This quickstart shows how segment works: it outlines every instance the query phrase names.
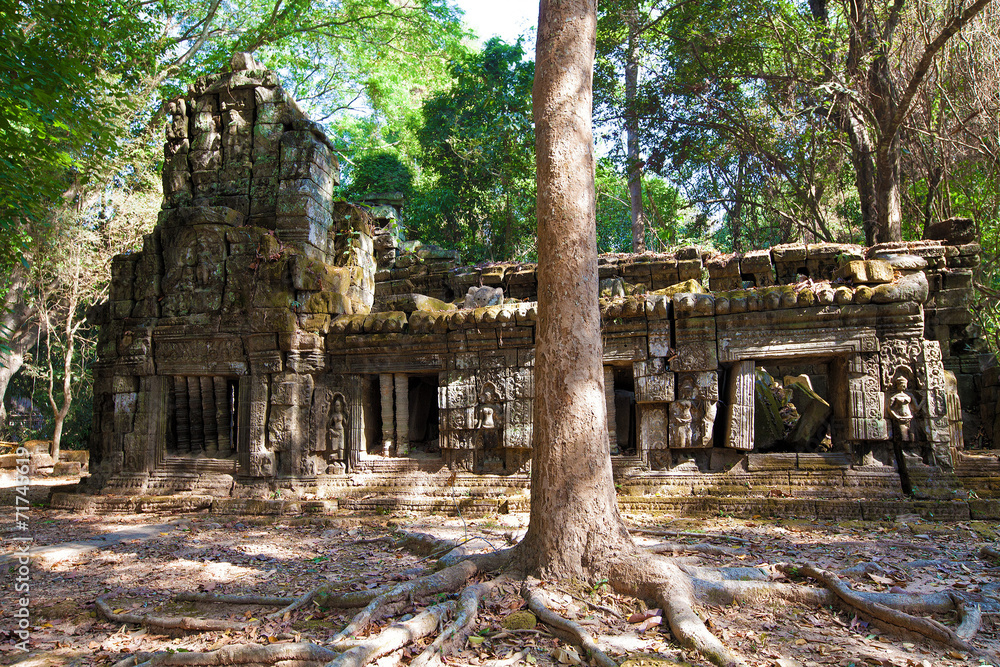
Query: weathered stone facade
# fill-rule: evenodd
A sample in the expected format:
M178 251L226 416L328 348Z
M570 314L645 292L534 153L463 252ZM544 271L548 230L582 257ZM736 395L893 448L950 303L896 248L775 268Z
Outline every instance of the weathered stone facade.
M198 81L187 98L169 105L163 209L141 252L114 259L111 298L92 315L101 325L90 487L107 493L259 496L285 488L300 497L359 497L361 487L413 495L435 475L465 475L467 488L524 489L531 458L536 279L533 264L461 267L455 253L396 240L386 223L399 215L393 206L356 207L334 201L330 193L340 177L331 145L266 71L237 56L231 72ZM962 443L963 405L978 405L979 359L969 306L979 246L927 241L866 247L842 244L795 244L737 255L716 255L688 246L670 255L604 256L600 261L608 433L618 473L627 487L698 496L746 485L747 474L801 496L831 497L852 484L869 497L900 496L898 468L915 481L943 476L954 487Z

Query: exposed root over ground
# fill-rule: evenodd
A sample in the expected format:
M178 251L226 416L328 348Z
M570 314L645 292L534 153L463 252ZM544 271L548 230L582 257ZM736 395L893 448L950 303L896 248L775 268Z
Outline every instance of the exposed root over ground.
M728 644L711 626L709 610L729 606L747 609L776 602L815 608L839 607L860 623L868 623L902 639L925 638L958 652L997 664L994 654L972 644L986 614L997 612L996 598L968 590L916 595L903 592L878 592L853 589L839 574L809 562L771 566L709 566L663 555L693 553L705 558L745 559L755 540L731 536L725 540L741 544L739 550L706 543L657 545L625 551L607 562L603 580L570 594L561 585L527 580L511 568L516 550L475 552L454 542L397 533L398 543L443 555L438 561L439 571L410 570L405 580L354 590L333 583L311 589L294 597L216 594L205 592L178 594L174 601L218 605L252 605L281 607L277 612L241 620L204 619L192 615L138 614L115 609L107 596L95 601L101 615L114 623L137 624L153 629L196 632L243 629L251 625L286 622L298 614L340 609L361 609L335 634L323 641L227 646L213 651L136 655L118 666L134 665L274 665L278 667L361 667L391 654L391 665L407 659L412 667L440 667L475 636L477 618L486 600L517 583L527 606L548 633L580 648L559 653L559 660L570 666L581 660L603 667L617 665L607 650L609 642L561 610L566 600L583 602L588 610L621 627L628 610L595 601L597 589L605 587L662 609L662 620L675 639L715 665L747 667L766 664ZM870 560L842 570L843 577L880 577L881 565ZM708 539L712 537L693 532L645 530L649 533ZM505 659L489 661L495 667L508 667L524 656L519 652ZM635 614L646 628L660 620L655 612ZM540 631L514 628L502 631L507 636ZM491 572L503 572L499 577L476 581ZM391 617L412 611L399 621L391 622ZM286 631L282 636L294 639L297 635ZM358 579L345 582L357 586Z

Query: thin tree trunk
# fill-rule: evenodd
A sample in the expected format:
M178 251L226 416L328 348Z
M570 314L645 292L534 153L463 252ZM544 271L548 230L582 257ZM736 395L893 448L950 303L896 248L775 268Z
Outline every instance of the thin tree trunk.
M922 238L927 238L927 234L933 220L934 207L934 203L941 180L943 169L940 165L929 169L928 180L928 190L924 200L923 211L923 229Z
M878 151L875 169L875 187L876 207L875 234L874 243L897 242L902 240L902 221L899 164L899 142L897 138L892 140L887 148Z
M646 252L645 233L646 224L642 196L642 167L639 155L637 96L638 70L638 0L631 0L630 6L625 10L628 29L627 51L625 69L625 107L628 178L632 232L632 252L637 253Z
M517 554L526 570L544 577L590 577L631 545L617 508L611 465L604 392L598 287L592 123L592 74L595 51L596 0L541 0L532 109L536 128L539 305L535 372L536 394L534 405L535 440L532 467L530 524Z
M741 153L739 159L737 169L737 179L735 187L733 208L729 211L729 221L730 232L732 239L732 244L734 252L743 252L742 231L742 218L744 198L744 185L747 156L745 153Z
M851 160L855 170L856 185L859 197L860 210L866 239L866 244L870 246L876 243L876 227L877 209L875 187L875 166L873 157L874 151L867 129L861 119L857 118L851 110L845 109L843 114L844 118L843 126L849 138L851 146Z
M65 338L65 345L62 362L62 405L57 405L54 389L55 375L52 360L51 337L47 346L49 358L48 397L50 406L53 411L54 429L50 454L55 462L59 461L63 428L72 403L72 365L77 333L85 320L76 321L76 312L79 302L82 273L81 260L78 253L75 258L74 272L66 304L65 320L62 327ZM47 324L50 320L46 310L42 312ZM47 304L43 298L43 309ZM51 327L46 328L51 334Z

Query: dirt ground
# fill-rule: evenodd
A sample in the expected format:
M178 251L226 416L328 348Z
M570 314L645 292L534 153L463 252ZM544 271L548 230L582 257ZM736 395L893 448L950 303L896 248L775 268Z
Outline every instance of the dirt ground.
M527 515L501 515L466 520L436 516L241 517L202 513L183 516L82 516L31 507L30 530L39 553L30 564L31 652L17 650L13 627L15 561L6 560L7 575L0 599L5 611L0 634L0 663L26 665L109 665L135 652L212 650L233 643L326 640L342 628L354 610L324 612L306 607L283 620L255 623L275 609L172 601L174 594L191 591L292 597L328 582L348 582L345 589L373 588L389 580L404 580L432 562L395 545L392 534L400 528L458 537L481 536L495 549L515 542L527 523ZM865 561L876 565L850 579L856 589L900 592L963 591L979 596L987 609L1000 607L1000 567L979 557L979 547L997 541L996 523L927 523L914 516L884 523L726 518L683 519L666 516L627 516L629 525L696 534L665 537L636 534L640 541L706 542L739 550L725 557L685 557L693 564L770 566L776 563L812 564L839 572ZM709 627L757 667L811 667L816 665L918 667L985 664L981 660L911 637L888 635L847 614L827 608L798 608L774 601L753 607L704 607ZM604 650L620 663L631 658L630 666L676 661L700 666L708 663L673 643L666 627L628 622L630 616L645 609L643 602L607 593L606 586L561 588L562 613L588 627ZM489 599L475 635L447 661L455 665L529 665L575 665L575 655L542 624L519 630L503 630L501 620L525 605L513 583ZM166 635L135 626L108 623L96 616L94 600L108 594L115 612L202 616L245 621L245 630ZM1000 646L996 616L988 610L974 645L995 650ZM416 653L412 648L379 660L379 667L404 664ZM13 527L4 532L5 552L12 551ZM429 601L417 601L399 614L411 613ZM381 619L372 632L394 619Z

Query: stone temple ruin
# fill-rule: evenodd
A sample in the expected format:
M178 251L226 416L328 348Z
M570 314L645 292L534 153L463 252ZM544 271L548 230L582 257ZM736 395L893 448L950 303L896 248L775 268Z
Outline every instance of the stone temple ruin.
M507 263L463 268L455 253L394 237L400 202L388 196L362 207L332 199L340 175L334 151L319 126L307 119L270 72L237 55L229 72L201 79L168 109L163 209L141 252L115 258L110 298L90 315L100 326L90 477L73 493L56 493L55 506L83 508L236 507L279 496L292 509L312 506L494 509L524 503L531 457L536 280L535 265ZM979 358L969 305L980 248L967 239L860 246L839 244L792 244L735 255L710 254L689 246L670 254L602 256L600 264L608 434L624 507L678 511L742 511L859 517L865 512L913 511L915 498L946 499L979 494L952 513L1000 514L992 504L998 458L963 452L974 417L961 409L981 404ZM938 517L959 505L937 502Z

